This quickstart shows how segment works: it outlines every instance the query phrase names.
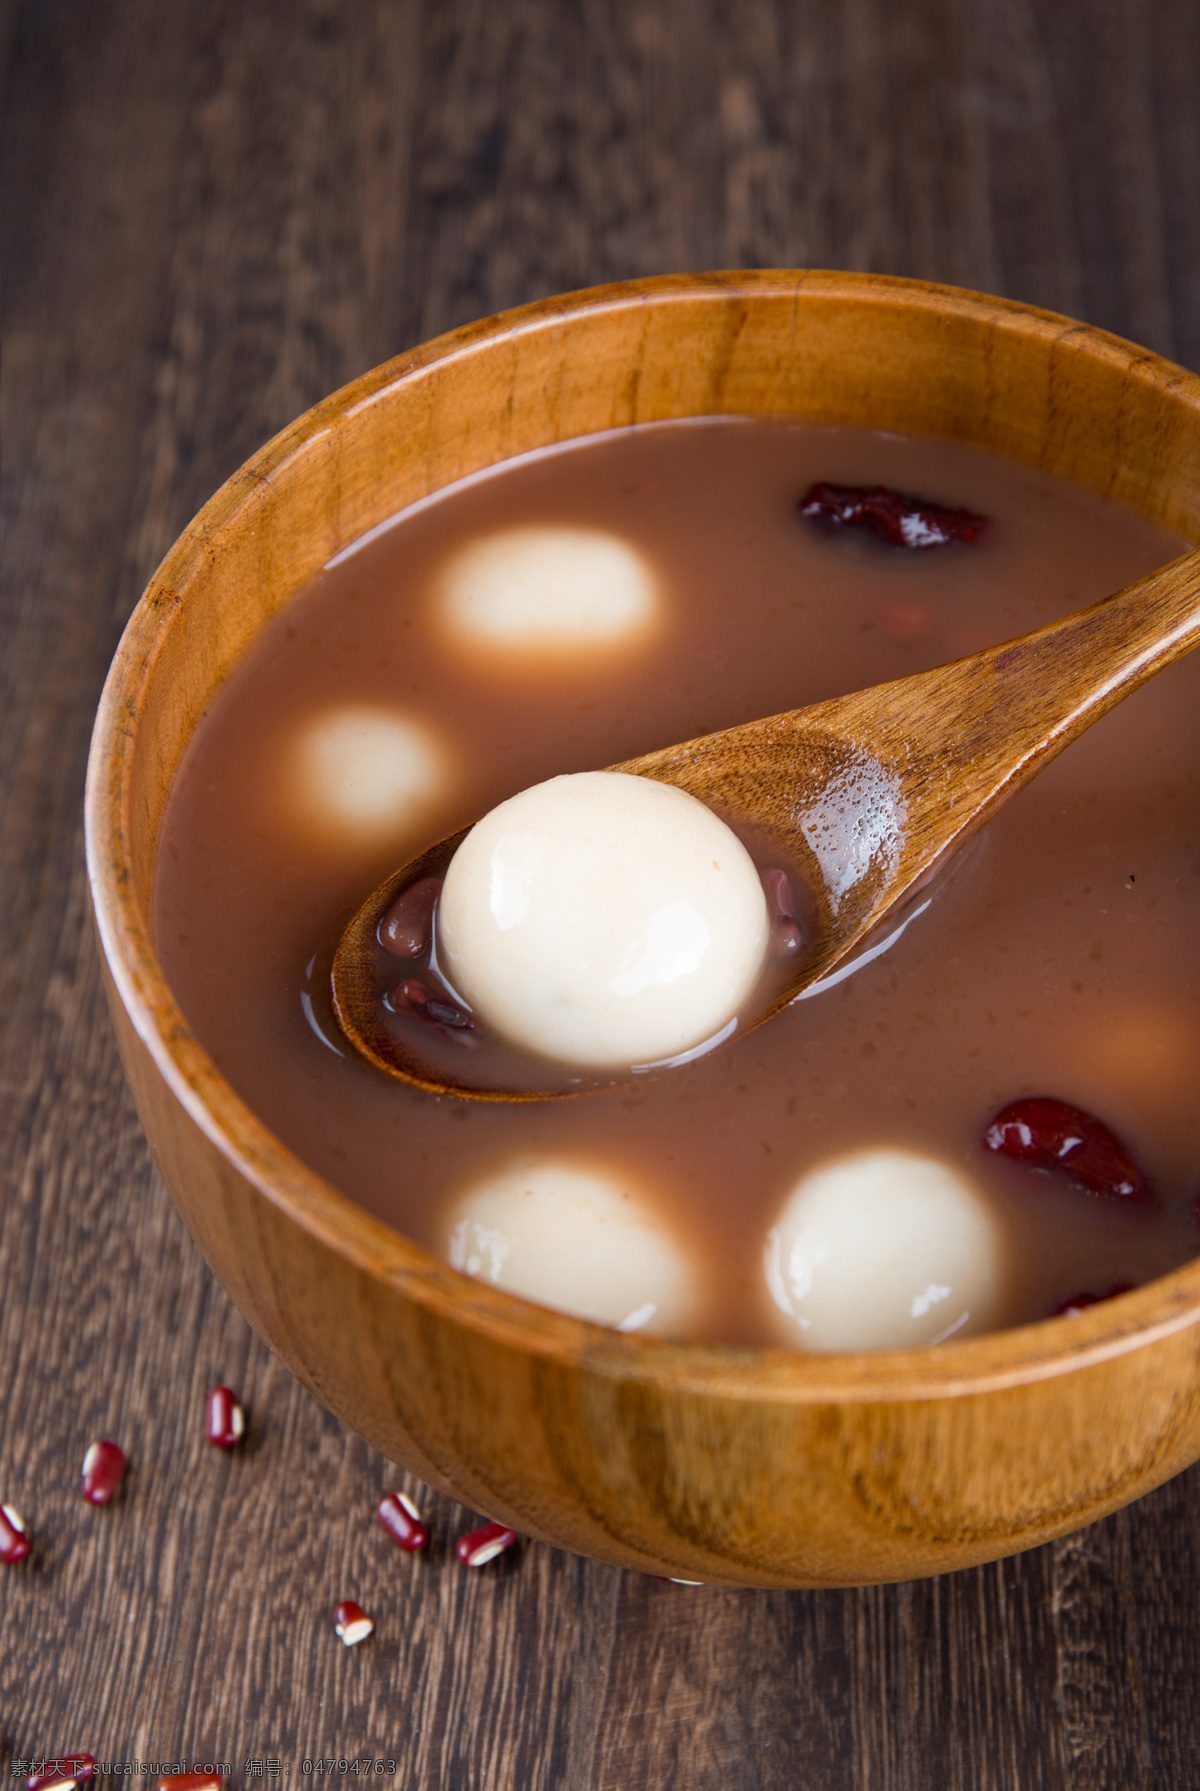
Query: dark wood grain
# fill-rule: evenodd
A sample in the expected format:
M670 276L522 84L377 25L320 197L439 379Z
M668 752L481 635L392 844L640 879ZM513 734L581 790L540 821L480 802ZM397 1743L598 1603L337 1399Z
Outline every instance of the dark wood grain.
M1167 1787L1200 1785L1200 1474L1195 1470L1079 1538L949 1579L859 1592L763 1595L662 1585L536 1548L474 1577L457 1567L448 1544L470 1516L423 1494L437 1537L428 1560L398 1555L370 1515L392 1472L298 1389L217 1290L155 1178L115 1061L83 896L79 811L90 718L120 627L158 558L199 503L267 436L323 393L413 341L513 302L614 277L734 263L845 266L959 281L1068 310L1200 365L1200 15L1191 0L912 0L589 3L543 0L325 0L11 0L0 9L0 205L3 209L3 653L0 657L0 1188L0 1496L21 1508L39 1537L32 1562L0 1573L0 1743L4 1760L81 1746L109 1761L179 1756L290 1761L330 1754L396 1758L395 1785L482 1788L888 1791ZM205 1446L198 1427L204 1388L220 1377L239 1385L253 1414L248 1449L228 1458ZM118 1504L94 1512L76 1494L82 1450L96 1433L119 1437L133 1464ZM332 1637L331 1605L348 1593L375 1612L377 1636L350 1652Z

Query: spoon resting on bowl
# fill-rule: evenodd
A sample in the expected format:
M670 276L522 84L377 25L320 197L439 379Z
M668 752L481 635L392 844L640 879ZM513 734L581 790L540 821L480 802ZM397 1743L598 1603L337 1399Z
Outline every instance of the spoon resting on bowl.
M755 1010L737 1018L737 1037L763 1023L833 971L899 915L995 811L1110 708L1200 642L1200 550L1194 550L1111 597L1024 636L931 670L652 752L609 769L676 786L773 850L800 873L809 899L804 945ZM332 1001L338 1023L357 1054L392 1076L439 1094L498 1101L551 1100L631 1078L632 1070L600 1078L534 1059L510 1086L494 1086L470 1050L423 1049L419 1028L405 1031L390 1023L383 1001L381 927L404 893L418 885L431 894L469 829L462 829L395 871L359 908L344 931L332 965ZM433 1028L454 1041L452 1024Z

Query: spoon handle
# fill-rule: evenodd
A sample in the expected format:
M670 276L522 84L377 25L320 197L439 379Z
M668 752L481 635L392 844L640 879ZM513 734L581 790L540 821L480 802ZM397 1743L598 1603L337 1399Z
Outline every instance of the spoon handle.
M907 800L909 847L926 863L962 839L1106 712L1159 671L1200 644L1200 551L1193 550L1116 594L1045 627L967 658L829 704L838 725L902 777Z
M824 976L1045 765L1123 697L1200 642L1200 552L1193 551L1111 597L1026 635L947 665L650 754L615 768L663 778L716 807L768 830L808 863L824 914L816 945L798 974L796 987Z

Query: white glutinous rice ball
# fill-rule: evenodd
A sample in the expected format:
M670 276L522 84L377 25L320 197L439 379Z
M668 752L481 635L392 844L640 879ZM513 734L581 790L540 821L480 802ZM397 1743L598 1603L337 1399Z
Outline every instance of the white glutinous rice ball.
M454 633L464 640L491 649L539 652L587 651L624 644L647 632L658 616L659 602L656 577L642 555L618 536L592 529L544 525L509 528L471 541L452 556L439 579L440 612Z
M517 1161L468 1190L447 1213L444 1251L452 1266L530 1300L623 1330L679 1336L695 1321L698 1275L684 1250L635 1184L613 1169L578 1162L530 1159Z
M733 832L699 801L669 785L619 772L562 775L505 801L474 827L452 859L438 905L438 956L452 983L490 1029L530 1051L575 1065L595 1068L649 1064L677 1057L713 1038L734 1019L754 988L767 953L769 925L766 901L754 862Z
M875 1149L836 1158L808 1174L788 1196L766 1241L765 1270L777 1334L784 1343L815 1351L872 1350L928 1344L987 1328L994 1319L1001 1291L1003 1252L998 1225L984 1194L963 1175L936 1159L897 1149Z
M425 724L400 710L378 705L352 703L330 707L309 718L292 741L289 768L291 808L319 842L371 847L399 837L422 820L433 803L444 794L450 782L446 750Z

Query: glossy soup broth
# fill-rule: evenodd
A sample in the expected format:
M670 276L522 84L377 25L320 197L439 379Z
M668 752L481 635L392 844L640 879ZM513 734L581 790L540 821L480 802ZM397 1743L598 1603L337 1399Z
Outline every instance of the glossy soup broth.
M1181 544L1136 516L1040 474L950 444L794 423L716 419L618 431L515 460L413 507L325 569L291 600L224 685L196 733L170 797L156 884L157 949L191 1026L241 1096L298 1156L370 1211L443 1254L448 1206L467 1184L528 1153L605 1165L631 1177L706 1266L698 1336L744 1343L780 1339L764 1302L763 1241L782 1199L810 1168L874 1144L935 1155L987 1189L1006 1239L1002 1323L1045 1317L1074 1295L1149 1280L1200 1249L1193 1204L1200 1184L1200 965L1200 659L1178 664L1096 726L992 822L922 914L886 953L749 1036L679 1069L567 1102L505 1107L437 1097L401 1085L356 1060L331 1025L323 987L311 983L351 912L394 866L524 786L938 664L1026 630L1119 588L1180 552ZM646 557L661 590L661 626L622 650L514 658L468 648L439 622L437 580L448 553L515 520L611 530ZM286 797L296 738L313 715L346 701L379 703L419 722L440 745L443 783L419 817L382 840L337 838ZM1153 1210L1135 1209L983 1151L980 1137L997 1108L1023 1095L1054 1095L1098 1115L1132 1151L1154 1190ZM858 534L825 535L797 516L797 500L815 481L891 487L987 515L980 541L924 553L882 548Z

